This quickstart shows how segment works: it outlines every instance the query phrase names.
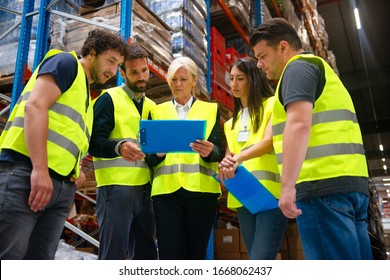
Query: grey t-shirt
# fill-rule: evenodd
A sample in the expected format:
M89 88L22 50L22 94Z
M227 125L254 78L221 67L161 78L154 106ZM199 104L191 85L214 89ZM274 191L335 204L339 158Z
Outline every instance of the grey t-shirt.
M322 63L319 59L318 61L295 60L287 66L282 78L279 97L285 108L290 103L296 101L306 101L311 102L315 107L315 102L320 96L324 88L326 80L324 68ZM362 192L368 195L368 183L367 178L348 176L343 176L339 177L313 181L303 182L296 185L296 197L297 201L306 198L353 191Z

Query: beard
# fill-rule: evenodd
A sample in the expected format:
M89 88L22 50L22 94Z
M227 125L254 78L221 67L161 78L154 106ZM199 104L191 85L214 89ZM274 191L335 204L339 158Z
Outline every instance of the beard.
M146 89L148 85L148 81L146 80L138 81L134 83L132 82L128 79L126 79L126 84L130 90L131 89L134 92L145 92ZM136 85L141 83L143 83L143 85L141 86Z
M100 66L97 60L94 60L91 65L90 73L91 77L94 82L95 83L101 85L105 84L110 78L111 77L105 78L103 81L101 77Z

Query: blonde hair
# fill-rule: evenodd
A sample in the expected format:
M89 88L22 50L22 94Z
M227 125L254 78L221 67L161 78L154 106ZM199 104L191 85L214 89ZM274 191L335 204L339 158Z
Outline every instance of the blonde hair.
M188 57L179 57L175 59L174 59L170 65L167 72L167 81L169 86L177 70L182 67L186 69L188 72L191 79L194 79L198 77L198 70L196 65L194 61Z

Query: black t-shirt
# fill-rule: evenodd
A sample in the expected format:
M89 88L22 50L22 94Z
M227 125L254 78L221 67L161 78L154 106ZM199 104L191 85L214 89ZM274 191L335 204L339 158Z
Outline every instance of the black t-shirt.
M62 93L66 92L71 86L76 78L77 74L78 66L77 61L75 57L69 53L64 52L50 57L43 61L40 66L38 72L38 77L43 74L52 74L54 77L56 82ZM5 161L10 162L16 164L24 164L28 166L32 167L32 164L30 158L24 155L9 149L3 149L0 154L0 161ZM61 176L57 174L54 174L55 177ZM55 172L51 172L52 175Z
M38 77L43 74L51 74L54 76L56 83L60 89L62 93L66 92L71 86L76 78L78 66L77 61L75 57L69 53L64 52L50 57L44 61L43 61L41 65L38 73Z

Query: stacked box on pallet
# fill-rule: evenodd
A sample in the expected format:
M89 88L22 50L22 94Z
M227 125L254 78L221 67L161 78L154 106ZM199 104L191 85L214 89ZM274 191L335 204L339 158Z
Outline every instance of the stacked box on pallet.
M207 92L205 73L208 71L207 66L207 59L206 22L205 20L207 16L206 8L206 4L204 0L144 0L144 3L160 18L173 30L172 39L172 53L174 57L183 56L189 57L198 65L199 71L198 85L202 92Z
M230 47L226 49L226 61L229 68L235 61L241 57L240 53L233 47Z
M161 68L166 71L173 58L171 52L171 36L169 27L154 15L148 8L138 1L133 1L132 28L132 40L141 44L149 54L149 58L153 60ZM51 21L52 47L68 51L73 50L80 51L84 40L90 30L97 27L87 23L80 23L79 21L56 16L52 16ZM120 1L116 1L87 13L83 15L84 18L116 27L120 27L120 14L121 6Z
M230 93L230 88L229 83L230 75L227 66L226 62L226 58L225 39L216 28L212 26L210 29L210 34L211 66L211 77L212 95L212 99L217 101L232 110L233 108L233 97Z
M0 40L0 77L14 74L17 56L20 31L21 25L19 25L10 32L10 28L14 27L16 24L21 22L21 15L15 14L18 13L22 13L25 0L15 0L13 1L1 1L0 6L9 10L16 12L12 13L0 10L0 36L2 37ZM32 17L31 38L27 64L31 70L33 63L38 25L38 14ZM80 6L80 0L73 0L73 5L71 5L65 1L57 1L52 7L52 9L74 15L79 12L75 10ZM34 1L34 11L39 10L40 5L40 1Z

